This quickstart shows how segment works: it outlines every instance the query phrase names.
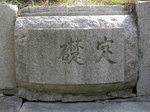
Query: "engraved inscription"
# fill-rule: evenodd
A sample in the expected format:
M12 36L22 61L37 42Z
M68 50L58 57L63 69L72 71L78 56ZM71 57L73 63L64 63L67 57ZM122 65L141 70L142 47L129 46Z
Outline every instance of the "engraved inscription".
M83 59L80 57L80 49L84 49L84 47L79 45L81 44L80 43L83 41L78 39L78 38L75 40L74 40L71 38L69 38L66 42L65 44L61 45L60 44L60 48L62 48L62 51L59 57L59 60L61 57L62 61L68 62L67 63L69 64L73 61L80 65L83 65L84 63Z
M101 42L97 41L97 50L101 50L102 52L100 56L96 61L96 63L99 63L103 57L104 58L111 64L114 64L118 62L113 61L110 57L110 55L114 54L113 53L110 49L110 45L108 45L115 42L112 40L108 40L106 36L104 38L104 41Z

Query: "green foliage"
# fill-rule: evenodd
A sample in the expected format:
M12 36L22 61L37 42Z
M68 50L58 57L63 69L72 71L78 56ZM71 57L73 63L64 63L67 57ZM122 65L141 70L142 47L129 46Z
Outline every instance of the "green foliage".
M6 2L0 2L1 3L9 3L18 5L19 8L27 7L28 6L43 5L62 5L62 4L66 6L82 5L107 5L107 4L109 5L116 4L116 5L132 3L139 1L140 0L6 0Z

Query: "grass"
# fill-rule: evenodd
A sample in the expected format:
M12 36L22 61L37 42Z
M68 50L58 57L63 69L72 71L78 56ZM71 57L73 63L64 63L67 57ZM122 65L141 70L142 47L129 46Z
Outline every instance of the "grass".
M38 5L42 6L41 5L47 6L51 5L49 6L73 6L77 5L75 6L88 5L121 5L134 3L140 0L6 0L3 2L0 3L9 3L18 5L19 8L21 8L29 6L38 6L36 5L40 6Z

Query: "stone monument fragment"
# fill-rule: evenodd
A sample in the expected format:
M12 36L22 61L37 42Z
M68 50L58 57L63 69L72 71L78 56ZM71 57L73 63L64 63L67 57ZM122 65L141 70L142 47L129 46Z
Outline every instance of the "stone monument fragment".
M38 7L38 12L31 8L22 10L21 17L18 17L16 22L15 33L16 64L16 75L18 90L18 96L31 100L55 101L59 101L63 99L66 95L81 95L85 96L90 95L90 96L97 95L97 96L106 95L111 92L115 92L128 89L135 89L138 75L137 53L138 49L137 45L137 40L136 27L134 23L131 15L124 15L124 10L122 6L120 7L122 10L122 15L113 15L113 11L117 11L118 7L114 7L112 11L112 15L100 15L99 13L92 15L88 12L89 6L84 12L84 16L78 15L82 10L86 9L86 7L80 7L80 11L74 12L76 11L68 8L67 17L64 12L61 16L57 15L57 11L52 10L54 8L47 7L48 8ZM104 10L100 5L96 12L102 11L106 11L111 7L105 7ZM24 13L32 14L35 16L29 16ZM56 7L54 9L58 11L59 7ZM54 15L48 14L52 12ZM43 13L37 13L41 11Z

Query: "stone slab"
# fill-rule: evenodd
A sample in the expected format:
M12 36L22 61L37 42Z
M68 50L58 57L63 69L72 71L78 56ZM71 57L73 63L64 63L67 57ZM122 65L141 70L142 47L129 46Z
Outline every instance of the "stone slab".
M39 29L29 30L29 38L28 45L28 55L29 63L27 71L29 75L29 83L54 84L96 84L107 83L124 82L124 61L125 63L124 54L125 44L124 40L126 37L125 30L120 28L121 29ZM101 48L106 46L106 49Z
M22 9L21 10L19 14L19 16L85 16L89 15L87 16L96 15L128 15L129 13L128 8L125 7L127 6L115 5L110 6L112 5L106 5L104 6L82 6L66 7L47 7L49 6L45 7L40 6L34 7L29 7L31 8L27 7Z
M15 61L14 63L15 58L14 41L14 33L15 23L17 12L17 6L10 5L6 4L0 4L0 89L10 89L14 87L15 87Z
M9 96L2 96L4 97L0 97L0 112L19 112L22 104L22 99L12 96L13 97Z
M150 2L148 1L141 1L137 3L136 8L138 16L138 20L139 36L139 80L137 86L137 94L140 95L150 95L150 61L149 63L150 57Z
M76 11L77 12L62 12L58 11L60 12L44 12L30 13L20 13L19 16L85 16L92 15L90 16L95 15L126 15L130 12L126 11L96 11L90 12L84 11L80 12L80 13Z
M50 103L37 103L28 102L24 103L22 107L20 112L150 112L150 103L142 102L129 102L115 103L117 102L111 103L104 103L106 104L98 103L71 103L73 104L61 103L63 104L57 103L54 104Z
M96 95L96 92L98 97L101 95L106 95L106 93L125 90L126 89L132 89L136 86L137 78L137 73L138 69L137 62L137 39L136 28L131 15L118 15L120 16L112 15L108 15L106 16L47 16L23 17L19 17L16 22L15 35L16 62L16 75L18 86L19 91L18 92L18 96L30 100L39 101L37 100L50 101L62 101L64 97L68 98L64 96L76 93L77 95L81 94ZM126 37L125 40L125 46L126 46L124 50L125 56L124 55L125 60L124 67L124 78L123 78L119 76L119 79L121 79L121 82L108 83L90 84L86 84L85 82L81 84L77 84L75 81L74 84L65 84L61 83L57 84L48 84L49 80L46 79L46 83L42 83L45 81L40 82L40 77L38 80L33 78L29 73L28 75L29 60L29 56L32 57L29 53L28 47L28 43L30 42L29 34L29 30L34 29L78 29L88 29L86 30L94 29L98 29L96 28L103 29L107 29L109 30L115 28L121 29L124 28ZM78 81L81 80L80 77L75 76L73 77L77 77ZM50 63L45 61L44 61L44 63ZM53 75L55 79L57 77ZM65 99L65 102L69 100ZM69 80L70 82L73 80ZM35 75L32 76L36 77ZM82 78L84 79L83 75ZM41 59L43 59L42 56ZM74 69L76 69L75 66ZM71 77L73 76L68 76Z

